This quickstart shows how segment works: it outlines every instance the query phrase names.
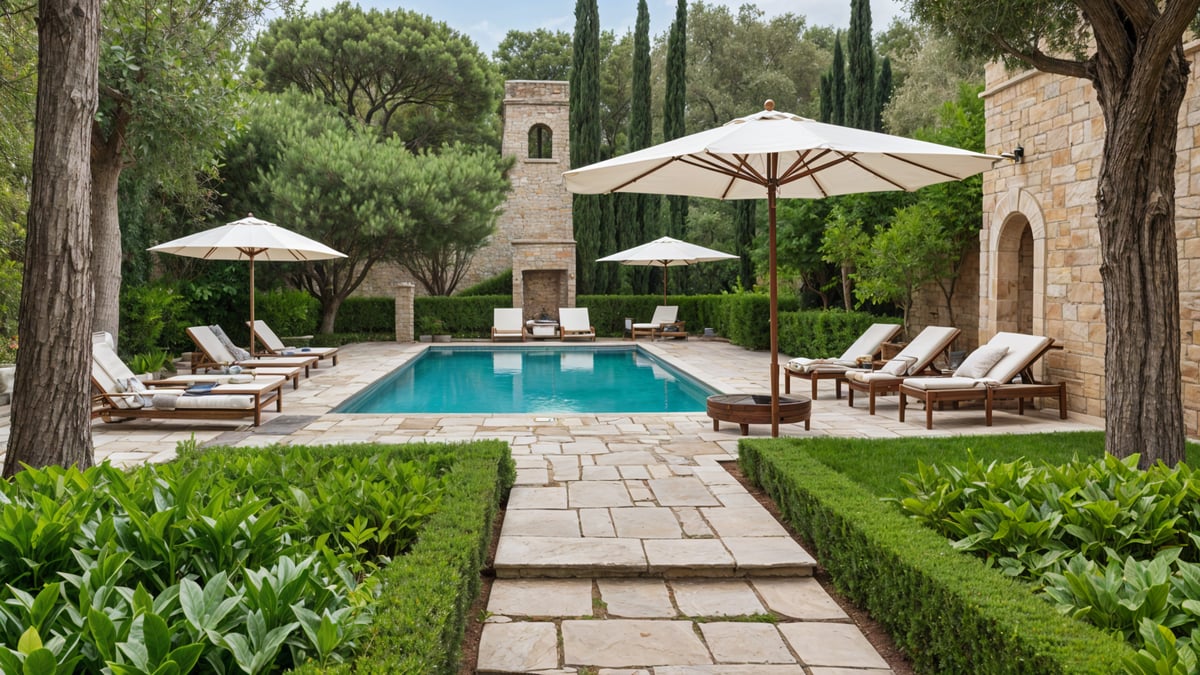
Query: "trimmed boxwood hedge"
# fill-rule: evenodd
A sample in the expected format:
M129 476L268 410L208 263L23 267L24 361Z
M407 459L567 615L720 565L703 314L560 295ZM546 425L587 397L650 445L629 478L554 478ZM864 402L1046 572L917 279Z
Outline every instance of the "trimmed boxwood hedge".
M746 476L773 498L787 522L809 542L839 591L884 625L920 672L1023 674L1108 674L1122 672L1122 659L1133 654L1128 645L1087 624L1058 614L1051 604L1034 596L1029 586L1012 580L973 557L957 553L944 538L912 521L853 482L805 453L800 443L787 440L742 440L739 445L739 465Z
M352 662L323 669L310 663L292 671L299 673L363 673L429 675L457 673L469 610L480 590L480 577L494 532L493 527L500 504L515 481L515 467L507 445L500 441L479 441L457 444L420 443L394 446L358 445L314 446L313 451L345 455L368 455L391 449L403 460L450 452L456 458L440 510L430 517L411 550L377 572L383 590L373 618L367 651ZM217 449L229 453L262 453L262 448ZM182 453L180 462L194 462L194 458Z

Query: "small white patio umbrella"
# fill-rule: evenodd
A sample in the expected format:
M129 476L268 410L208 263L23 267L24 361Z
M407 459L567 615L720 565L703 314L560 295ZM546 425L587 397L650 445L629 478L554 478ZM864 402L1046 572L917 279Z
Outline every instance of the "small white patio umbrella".
M150 251L214 260L248 260L250 280L250 349L253 354L255 347L255 298L254 265L256 260L297 262L338 258L346 255L319 242L256 217L251 213L245 218L217 227L151 247Z
M717 261L738 258L738 256L711 249L668 237L663 237L656 240L598 259L597 262L618 262L625 265L650 266L662 267L664 272L663 285L663 300L666 305L668 283L667 268L671 266L683 266L703 262Z
M773 101L767 101L762 112L733 120L721 126L563 173L566 187L574 193L593 194L617 192L669 194L724 199L768 199L772 436L778 436L779 389L776 257L776 198L818 198L851 193L901 190L912 191L928 185L965 178L989 168L999 157L890 135L826 124L775 110Z

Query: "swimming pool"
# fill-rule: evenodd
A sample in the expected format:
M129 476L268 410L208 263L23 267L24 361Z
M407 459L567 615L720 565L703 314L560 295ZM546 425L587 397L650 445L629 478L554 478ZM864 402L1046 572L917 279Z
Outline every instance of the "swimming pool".
M339 405L332 413L576 413L703 412L707 396L718 392L681 373L636 346L573 347L433 347Z

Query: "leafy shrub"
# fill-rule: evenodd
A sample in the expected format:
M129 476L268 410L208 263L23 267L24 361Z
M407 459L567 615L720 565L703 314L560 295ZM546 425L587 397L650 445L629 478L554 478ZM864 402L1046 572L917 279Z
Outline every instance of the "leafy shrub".
M910 657L917 672L988 673L1116 673L1133 653L1125 644L1084 623L1062 616L1049 604L1034 596L1030 585L1016 581L971 556L957 555L946 539L915 522L858 485L808 455L801 444L782 440L742 441L739 445L739 466L751 480L772 496L787 522L806 539L840 591L879 620Z
M344 333L366 333L395 332L395 299L384 297L350 297L345 300L339 309L335 324L335 332Z
M506 295L511 299L513 293L512 270L508 269L490 278L480 282L456 294L455 297L490 295Z
M1200 633L1200 563L1200 482L1185 463L1172 468L1160 464L1145 471L1137 469L1137 455L1122 459L1106 456L1098 461L1074 461L1062 466L1036 465L1028 460L984 463L974 459L965 467L920 465L917 474L901 477L911 494L899 503L912 517L952 540L954 548L975 554L1008 575L1029 580L1065 613L1091 623L1142 648L1141 659L1155 652L1168 661L1194 649L1190 635ZM1169 641L1175 656L1167 657L1160 628L1173 632L1180 642Z
M118 338L118 347L123 355L146 353L156 349L177 353L190 349L192 344L185 331L191 325L192 315L191 303L175 286L154 284L145 286L123 285L120 310L121 334Z
M318 300L306 292L298 290L274 290L256 295L256 318L265 321L278 336L287 336L310 335L315 333L319 322L320 304Z
M395 342L395 332L387 332L379 332L315 334L311 342L312 346L323 347L333 347L362 342Z
M170 356L165 350L159 349L155 349L148 352L136 354L129 359L128 364L130 369L135 373L152 373L156 374L162 371L170 368L172 364Z
M7 260L0 260L0 335L16 335L18 330L18 320L20 299L23 277L23 266L19 261Z
M438 514L446 491L453 491L461 453L441 445L277 449L265 454L260 449L197 453L183 449L180 462L142 467L126 474L106 464L83 472L73 468L28 469L0 486L0 576L7 584L0 607L0 669L9 672L49 672L46 663L87 672L188 672L196 663L213 672L268 672L305 663L327 665L348 659L365 644L364 635L386 575L370 575L407 552L423 526ZM492 448L491 501L498 501L495 467L500 453ZM482 544L468 545L470 558Z

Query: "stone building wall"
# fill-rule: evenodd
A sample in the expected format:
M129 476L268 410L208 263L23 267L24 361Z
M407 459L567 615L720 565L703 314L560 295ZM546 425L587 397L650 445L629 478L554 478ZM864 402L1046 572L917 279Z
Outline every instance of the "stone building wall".
M568 83L559 81L515 81L505 82L504 118L501 154L517 159L509 174L512 188L489 242L475 254L469 269L457 290L462 290L513 267L513 241L538 240L569 241L573 247L572 200L562 182L562 173L569 168L569 108ZM415 282L417 295L428 295L422 285L398 264L375 265L368 277L356 292L356 296L394 296L398 283ZM530 130L536 125L543 125L551 132L550 158L530 157ZM574 301L574 262L569 269L570 297Z
M1009 73L995 63L988 68L985 101L988 152L998 153L1024 147L1024 162L1004 161L983 175L983 229L981 233L979 281L979 330L981 342L1000 330L1030 331L1053 337L1065 349L1049 353L1044 360L1043 377L1067 383L1069 411L1099 417L1104 415L1103 385L1106 338L1096 208L1096 194L1105 128L1094 90L1088 81L1035 72ZM1200 220L1200 94L1195 85L1199 42L1185 48L1192 65L1188 94L1181 108L1177 171L1177 229L1180 272L1181 328L1185 422L1189 435L1200 435Z
M929 285L919 290L914 300L908 321L910 332L914 335L929 325L960 327L961 333L952 346L952 350L969 352L980 344L977 322L979 314L979 255L977 250L970 250L965 253L959 277L955 285L949 309L943 290L938 285Z

